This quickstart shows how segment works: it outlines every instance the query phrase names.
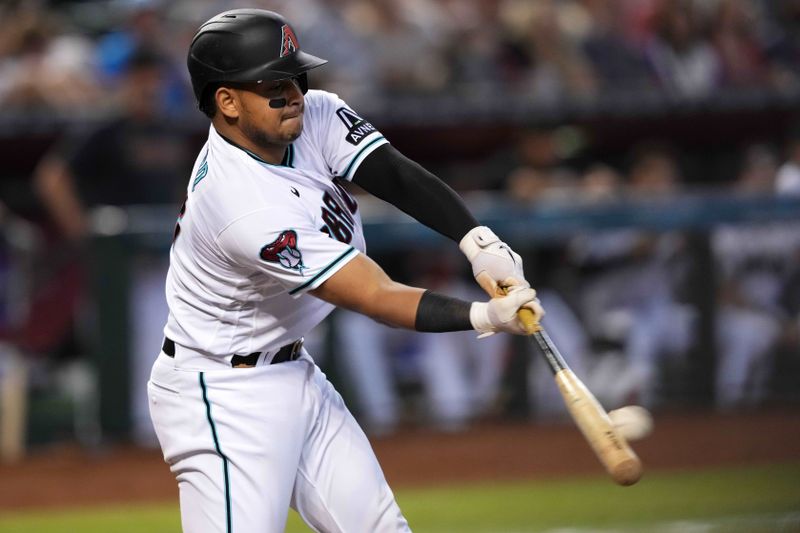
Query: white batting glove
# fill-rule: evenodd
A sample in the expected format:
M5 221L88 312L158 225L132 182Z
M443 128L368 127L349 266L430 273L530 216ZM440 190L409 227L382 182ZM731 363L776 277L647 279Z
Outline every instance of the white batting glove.
M534 315L537 324L545 314L545 312L536 296L536 291L530 287L515 286L508 289L508 296L494 298L488 302L473 302L470 311L470 320L474 329L481 333L480 338L499 332L506 332L519 335L529 334L518 317L517 312L522 308L530 309Z
M497 236L492 230L485 226L478 226L468 232L459 243L459 247L471 263L473 272L476 279L482 272L486 273L494 285L492 294L496 294L497 283L506 280L513 279L512 285L529 286L524 276L522 258ZM488 286L483 288L488 290Z

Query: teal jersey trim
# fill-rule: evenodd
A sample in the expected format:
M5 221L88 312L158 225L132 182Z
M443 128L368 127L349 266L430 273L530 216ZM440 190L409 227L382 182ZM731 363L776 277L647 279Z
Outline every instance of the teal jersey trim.
M281 166L285 166L293 168L294 154L294 145L289 145L284 155L284 157L281 163Z
M382 135L377 138L372 140L366 145L355 155L346 169L342 176L346 178L349 174L355 163L364 151L373 145L380 141L386 139Z
M313 284L317 280L324 275L353 252L355 251L355 248L351 246L347 250L319 272L312 278L307 281L301 285L289 291L289 295L293 295Z
M207 390L204 377L204 372L199 372L199 380L202 391L202 395L206 408L207 417L209 422L216 451L223 461L223 472L225 488L226 516L226 529L227 533L232 533L232 528L231 504L230 491L229 469L228 465L229 461L227 457L222 451L220 446L216 429L211 412L211 405L207 396Z

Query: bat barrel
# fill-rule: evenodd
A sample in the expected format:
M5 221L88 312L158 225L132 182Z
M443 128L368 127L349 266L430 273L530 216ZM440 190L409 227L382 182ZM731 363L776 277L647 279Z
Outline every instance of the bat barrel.
M622 436L616 432L609 417L591 393L569 368L555 374L555 379L566 405L576 424L598 458L616 483L625 486L635 484L641 477L643 469L641 461Z
M546 332L537 321L532 311L523 307L517 313L528 334L536 341L553 373L563 399L573 419L595 454L617 484L624 486L634 485L641 477L643 470L642 463L623 437L616 432L606 412L587 388L573 373ZM495 297L506 293L505 288L497 286L485 271L476 276L479 283L490 296Z

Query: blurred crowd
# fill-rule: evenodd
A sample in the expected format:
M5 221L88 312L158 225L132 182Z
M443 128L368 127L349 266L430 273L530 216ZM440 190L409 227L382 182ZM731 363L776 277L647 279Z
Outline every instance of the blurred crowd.
M658 92L670 98L704 98L728 89L800 89L800 0L234 0L10 0L0 4L0 116L56 116L80 127L57 138L24 178L42 214L44 232L0 208L0 385L28 354L43 355L78 403L83 436L98 440L96 375L87 360L98 319L90 303L91 239L120 223L121 212L107 209L145 204L179 205L197 146L173 117L201 117L195 112L184 56L198 24L222 10L247 6L278 10L295 24L301 46L332 61L314 73L311 85L337 92L357 110L366 102L410 94L497 98L497 94L520 94L545 103L571 97L584 102L611 93L633 102ZM720 410L756 406L769 399L784 368L800 369L800 223L767 221L716 227L708 235L705 252L692 235L680 231L654 232L635 227L579 232L561 242L514 248L525 255L526 271L547 312L544 323L558 346L608 409L634 402L656 408L673 403L697 381L695 360L708 361L710 403ZM471 333L436 335L390 330L358 315L338 311L310 343L321 364L335 367L364 426L374 434L391 433L409 419L456 431L478 419L514 413L544 418L562 416L564 408L546 368L530 344L502 336L476 341ZM462 193L494 191L502 201L526 206L601 205L619 202L675 202L704 179L688 171L680 148L664 141L636 143L608 160L597 157L578 126L525 125L501 150L466 161L439 161L435 172ZM144 444L153 444L144 385L166 315L163 291L166 255L149 249L130 264L130 367L133 438ZM800 133L751 144L729 156L733 163L715 178L731 195L746 197L800 197ZM403 250L377 258L394 278L471 299L482 298L455 246L434 256ZM697 265L706 251L711 262Z
M286 15L302 38L301 46L330 60L332 65L315 73L315 84L339 94L347 101L368 101L400 94L434 94L496 98L498 93L524 95L541 104L571 98L583 101L610 94L645 99L656 91L674 98L704 97L724 89L762 88L788 92L800 87L800 3L796 0L490 0L82 0L9 0L0 5L0 104L5 112L15 109L62 113L70 116L97 113L114 106L122 73L135 47L144 43L160 52L168 65L162 97L165 111L180 112L193 106L184 68L186 47L199 24L221 10L245 6L273 9Z

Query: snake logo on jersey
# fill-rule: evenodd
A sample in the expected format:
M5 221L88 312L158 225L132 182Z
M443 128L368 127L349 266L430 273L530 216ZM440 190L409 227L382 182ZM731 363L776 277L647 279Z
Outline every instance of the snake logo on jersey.
M278 263L285 268L301 272L305 267L302 260L302 255L297 246L297 233L293 230L285 230L273 242L266 245L261 249L260 254L261 259L270 262Z

